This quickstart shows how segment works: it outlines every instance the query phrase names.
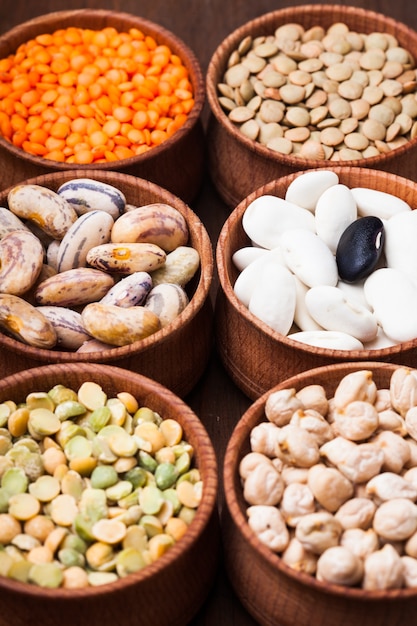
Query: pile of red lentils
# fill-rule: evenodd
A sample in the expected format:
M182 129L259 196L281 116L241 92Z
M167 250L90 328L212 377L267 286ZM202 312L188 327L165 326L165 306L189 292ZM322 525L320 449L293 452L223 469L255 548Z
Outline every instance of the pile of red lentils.
M69 26L49 34L42 34L19 46L16 53L0 60L0 133L7 141L29 153L56 161L78 164L109 162L139 155L169 138L184 124L194 104L194 96L189 74L181 59L166 45L159 45L155 39L134 28L122 33L110 26L97 31Z

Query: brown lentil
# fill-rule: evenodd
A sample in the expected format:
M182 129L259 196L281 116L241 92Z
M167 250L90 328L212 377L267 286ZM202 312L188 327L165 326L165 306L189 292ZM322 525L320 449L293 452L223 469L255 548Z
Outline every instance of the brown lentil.
M280 25L275 32L254 38L246 36L229 57L228 67L222 81L218 86L219 102L231 121L240 129L245 136L276 151L304 158L323 160L346 160L366 158L389 152L417 135L417 78L414 60L409 51L402 47L393 35L375 32L370 34L351 32L346 24L339 23L331 25L326 31L319 25L306 30L299 24ZM324 138L329 134L332 138L330 144L317 140L318 145L307 145L301 149L299 144L309 142L315 130L336 127L339 133L325 133ZM263 124L275 122L282 130L273 134L262 132ZM292 109L310 111L308 122ZM257 98L256 107L249 104L253 92ZM303 133L293 131L299 127L303 128Z

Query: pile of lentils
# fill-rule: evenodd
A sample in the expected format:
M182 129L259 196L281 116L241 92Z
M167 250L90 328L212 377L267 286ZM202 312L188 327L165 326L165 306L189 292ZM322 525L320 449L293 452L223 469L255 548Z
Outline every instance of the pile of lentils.
M326 30L320 25L306 30L297 22L278 27L272 35L254 37L246 36L231 54L222 81L218 84L219 102L229 118L245 136L281 154L316 160L343 161L374 157L400 147L417 135L416 69L413 57L392 34L375 32L368 34L351 31L345 23L335 23Z

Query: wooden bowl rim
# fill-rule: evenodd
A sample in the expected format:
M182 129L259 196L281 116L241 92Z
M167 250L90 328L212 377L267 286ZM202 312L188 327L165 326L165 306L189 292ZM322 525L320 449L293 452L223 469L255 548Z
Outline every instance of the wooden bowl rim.
M349 587L323 582L306 573L296 571L284 563L281 558L261 542L249 525L238 499L235 487L239 482L238 473L238 465L244 445L248 440L250 430L257 424L267 419L264 415L264 407L269 394L279 389L294 387L298 389L303 386L303 380L316 376L321 380L326 379L326 374L330 371L338 371L342 375L348 371L367 369L391 372L403 366L393 363L369 361L360 362L352 361L344 362L310 369L295 375L281 382L263 394L253 402L238 421L231 435L225 453L223 471L223 483L226 505L234 524L252 549L259 553L269 566L277 569L279 573L319 593L356 600L369 601L387 600L398 601L416 596L417 588L407 588L384 590L366 590L359 588Z
M295 21L304 15L334 15L334 21L338 21L342 17L348 21L360 17L364 19L372 32L372 23L383 21L386 32L400 34L399 42L407 49L407 42L414 40L417 49L417 32L410 28L405 24L375 11L353 6L333 4L306 4L272 11L257 17L242 25L230 33L219 45L210 59L206 76L206 91L207 99L211 112L218 123L232 139L246 149L249 153L291 168L309 169L318 167L317 160L286 155L275 151L247 137L231 122L219 103L217 92L217 85L221 80L226 67L227 59L240 41L246 36L257 30L263 25L267 27L269 22L274 24L275 28L279 25ZM417 145L417 136L403 145L391 150L387 153L360 159L353 159L348 162L353 166L378 168L382 164L387 164L411 150ZM334 161L323 159L319 163L330 168L334 167Z
M281 334L271 328L249 311L247 307L238 299L234 292L227 270L227 260L225 256L225 244L234 223L240 222L246 208L258 195L267 193L270 188L276 183L275 179L255 190L240 202L225 221L219 235L216 247L216 264L220 285L229 303L235 311L269 339L278 345L281 343L302 353L347 361L348 360L357 361L389 358L394 355L417 348L417 338L383 348L368 350L345 350L325 348L308 345ZM372 170L374 174L383 176L393 181L397 180L415 188L417 194L417 183L401 176L380 170ZM344 172L361 173L367 174L367 169L348 165L344 166L339 165L331 168L337 175ZM298 176L307 173L302 170L281 177L279 181L288 181L288 184ZM331 169L325 167L318 167L307 171L319 171Z
M0 36L0 48L8 46L9 41L18 40L20 45L33 37L35 28L36 35L55 30L63 25L70 26L73 19L97 20L111 26L114 19L130 23L129 27L137 27L149 33L157 39L163 39L181 59L190 73L190 78L194 88L194 105L189 113L185 122L173 135L160 144L142 154L135 156L104 163L88 164L75 164L76 169L87 170L93 168L99 170L116 170L122 166L126 168L152 162L178 143L193 130L199 122L205 103L206 98L204 77L200 63L192 49L176 35L166 28L148 19L126 12L102 9L76 9L70 10L55 11L35 17L15 26L7 32ZM30 154L19 148L0 136L0 145L13 157L25 162L54 171L64 171L74 169L74 164L56 161ZM16 50L10 50L10 55Z
M0 589L2 593L10 591L18 595L35 597L55 601L86 598L112 594L129 587L139 585L143 581L157 577L162 570L171 566L184 554L193 549L194 545L200 534L204 531L216 509L218 485L218 471L217 460L211 440L202 422L189 406L173 392L159 383L141 374L111 365L91 363L57 363L20 371L0 380L0 397L2 398L10 386L17 386L23 382L30 381L33 376L37 382L49 376L64 379L67 374L79 375L86 380L93 380L102 377L108 380L118 380L122 387L124 380L139 385L141 392L137 395L150 396L157 394L162 399L165 406L174 405L182 422L186 438L191 430L199 440L200 447L197 451L198 465L204 474L203 497L194 518L184 535L161 557L141 570L109 584L96 587L88 587L81 589L48 589L0 576Z
M147 337L127 345L100 351L80 353L68 351L39 348L33 347L0 332L0 345L14 352L27 357L41 360L49 363L55 361L66 362L113 361L144 352L165 342L183 329L198 313L204 305L209 295L214 273L214 257L211 243L207 230L197 215L186 202L168 190L148 180L128 174L109 170L98 171L89 169L83 170L77 168L63 172L54 172L30 178L17 184L38 184L46 186L62 175L65 181L75 178L93 178L98 177L117 187L118 180L128 185L136 185L145 187L157 195L161 195L161 200L176 207L186 219L191 233L193 229L201 245L200 258L199 280L194 293L185 309L170 324ZM5 196L17 183L0 192Z

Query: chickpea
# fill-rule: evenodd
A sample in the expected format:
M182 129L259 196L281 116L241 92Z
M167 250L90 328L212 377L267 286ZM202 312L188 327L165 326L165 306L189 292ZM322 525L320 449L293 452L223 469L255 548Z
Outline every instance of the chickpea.
M401 557L401 561L403 566L403 574L404 582L405 586L409 588L417 586L417 559L406 555Z
M280 552L286 548L290 538L288 529L282 516L279 510L275 506L255 505L247 508L248 521L249 525L256 534L260 541L266 545L274 552Z
M352 483L362 483L367 481L378 474L384 461L384 453L379 447L371 443L362 443L355 446L337 466L340 472L349 479Z
M311 385L307 385L296 393L296 397L302 402L304 409L312 409L316 411L324 417L327 415L328 407L328 401L324 387L320 385L313 384Z
M340 544L348 549L359 558L364 559L369 554L375 551L379 548L379 541L377 533L371 527L366 530L358 528L351 528L344 531L340 541Z
M384 502L376 510L373 522L373 526L375 530L381 537L390 541L403 540L408 539L417 529L417 506L407 498L397 498L396 499Z
M379 446L384 452L384 462L382 468L383 470L398 473L401 471L410 458L410 447L407 441L400 436L390 431L384 431L375 435L371 440L371 442Z
M349 586L355 585L362 579L363 571L363 565L361 559L344 546L335 546L328 549L320 555L317 564L317 579L323 581L335 584Z
M334 417L335 427L338 434L352 441L361 441L370 437L376 430L379 424L378 414L374 406L366 401L357 400L351 402L344 407L335 411Z
M374 403L375 408L379 413L387 410L391 410L392 408L391 402L390 391L388 388L381 389L377 389L376 396Z
M347 374L341 379L335 391L333 400L335 407L340 410L346 408L351 402L358 401L363 401L373 404L376 399L377 389L372 377L372 372L368 370L361 370Z
M335 518L339 521L344 529L354 529L358 528L366 530L371 526L376 509L376 505L371 499L363 497L355 497L343 503L335 514Z
M393 432L403 437L407 436L407 431L404 418L400 416L397 412L392 409L386 409L378 412L379 422L379 430L384 431L388 430Z
M351 451L355 450L355 443L341 436L337 436L320 447L320 453L321 457L328 460L331 464L336 466L344 461L348 456Z
M413 406L406 412L405 417L405 425L407 433L415 440L417 440L417 407Z
M299 572L302 572L313 575L316 571L318 556L312 552L306 549L300 541L296 537L292 537L287 547L282 554L282 561L293 569Z
M302 467L310 467L319 461L319 447L314 437L306 430L300 427L288 424L280 429L277 450L277 456L285 462Z
M404 467L407 468L412 468L417 467L417 442L413 439L409 437L405 437L404 439L408 444L410 455L407 461L405 462Z
M244 498L249 504L256 505L275 505L280 502L284 489L284 484L281 477L272 464L263 463L259 463L247 477L244 483Z
M403 477L392 472L384 472L375 476L367 483L366 490L369 496L373 498L376 502L381 502L388 501L395 498L406 498L415 501L417 498L417 489L408 481Z
M325 418L320 413L313 409L300 409L295 411L291 418L290 423L305 429L314 436L319 446L332 439L333 436L331 427Z
M258 452L272 458L276 456L276 448L278 441L279 433L280 429L274 424L270 422L263 422L254 427L251 432L250 437L251 448L254 452Z
M302 544L305 548L316 554L322 554L325 550L338 544L342 531L342 527L339 521L330 513L326 511L319 511L302 517L298 523L295 530L295 536Z
M281 475L283 479L285 485L288 485L294 482L299 483L306 484L308 477L308 468L299 468L289 465L284 465L281 471Z
M405 470L402 476L406 481L410 483L417 489L417 467L412 467L406 470Z
M390 395L393 408L399 412L404 417L410 408L417 405L417 376L416 370L405 367L400 367L393 372L390 382Z
M372 553L365 558L364 565L364 574L362 583L362 587L367 590L382 590L400 588L403 583L403 566L401 558L397 552L390 544L386 544L379 550Z
M265 414L268 420L279 426L283 426L289 422L294 411L303 408L302 402L297 398L295 389L284 389L273 392L267 398L265 405Z
M280 505L280 509L286 522L290 526L296 526L301 516L315 512L315 504L314 497L310 489L306 484L294 482L286 486L283 493Z
M266 456L260 453L256 452L250 452L243 457L239 465L239 472L241 479L245 480L257 465L261 463L272 464L271 460Z
M345 501L352 497L353 493L353 488L352 484L338 469L325 466L324 464L317 464L310 468L308 478L308 485L315 498L324 509L331 512L336 512Z

